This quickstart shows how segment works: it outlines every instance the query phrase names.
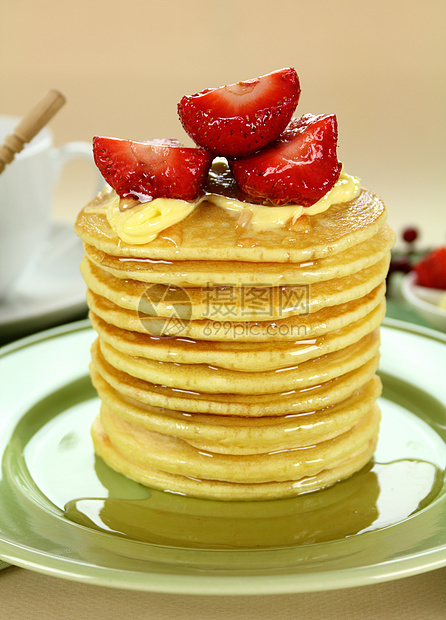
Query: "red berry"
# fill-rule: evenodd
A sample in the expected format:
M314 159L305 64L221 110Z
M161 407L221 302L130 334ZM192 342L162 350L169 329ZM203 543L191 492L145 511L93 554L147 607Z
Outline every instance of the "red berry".
M307 114L299 118L293 118L283 133L271 144L252 156L232 162L232 171L239 186L246 194L267 200L276 205L282 205L291 202L307 207L315 203L331 189L339 177L342 165L338 160L336 151L337 141L337 123L335 115L318 115Z
M299 100L300 92L299 80L295 70L291 68L285 68L257 78L212 89L207 89L191 96L184 96L178 105L179 116L185 130L196 144L209 150L215 155L230 158L245 156L259 150L279 136L290 120Z
M403 240L409 243L411 243L415 241L418 237L418 231L416 228L412 227L407 227L403 232Z
M407 256L403 256L391 261L391 263L392 271L397 272L401 272L406 274L410 272L412 268L409 258Z
M441 247L431 252L415 265L414 269L415 269L417 276L417 284L421 286L446 290L446 247Z
M132 197L143 202L160 197L175 198L187 200L194 200L203 189L213 157L204 149L183 147L177 140L169 139L154 140L147 142L138 142L113 138L95 136L93 140L93 151L95 163L106 181L121 197Z

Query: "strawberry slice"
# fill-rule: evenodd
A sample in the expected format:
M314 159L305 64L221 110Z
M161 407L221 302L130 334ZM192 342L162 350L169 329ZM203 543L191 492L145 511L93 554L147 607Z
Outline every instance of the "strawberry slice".
M339 177L342 165L338 160L336 151L337 139L337 121L335 115L317 115L307 114L299 118L293 118L278 139L261 151L249 157L231 162L232 170L237 183L242 190L249 195L269 201L276 205L294 203L307 207L321 199L333 186Z
M162 139L143 142L96 136L93 139L93 152L95 163L106 181L118 194L121 198L130 197L145 202L160 197L194 200L203 189L213 157L204 149L183 147L176 139Z
M294 68L285 68L254 79L211 89L207 89L191 96L184 96L178 105L178 113L184 129L197 145L206 148L215 155L230 158L240 157L253 153L277 138L287 125L297 105L300 94L300 86L298 77Z
M414 268L416 273L416 284L426 287L446 290L446 247L439 247L431 252L417 263Z

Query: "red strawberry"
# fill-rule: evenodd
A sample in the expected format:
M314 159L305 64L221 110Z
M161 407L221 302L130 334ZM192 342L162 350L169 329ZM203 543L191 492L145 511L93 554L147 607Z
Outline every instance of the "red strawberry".
M276 205L282 205L291 202L307 207L315 203L331 189L339 177L342 165L338 160L336 152L337 134L337 123L335 115L318 115L307 114L299 118L292 119L287 127L277 140L258 153L246 158L232 162L232 170L239 187L249 195L267 200Z
M144 202L160 197L175 198L190 200L195 199L203 189L213 157L204 149L183 147L177 140L169 139L154 140L147 142L138 142L113 138L95 136L93 140L93 151L95 163L106 181L122 198L131 197Z
M441 247L431 252L414 266L417 278L416 283L421 286L446 290L446 247Z
M290 120L299 100L300 86L298 76L293 68L285 68L257 78L213 89L208 89L190 96L184 96L178 105L178 112L185 131L198 145L208 149L215 155L230 158L245 156L258 150L279 136Z

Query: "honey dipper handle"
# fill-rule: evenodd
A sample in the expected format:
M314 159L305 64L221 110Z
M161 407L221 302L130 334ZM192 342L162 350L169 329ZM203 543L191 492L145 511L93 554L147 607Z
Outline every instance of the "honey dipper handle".
M16 154L22 150L25 144L31 140L53 117L64 104L66 100L63 94L55 89L51 90L26 114L15 128L13 133L7 136L4 141L4 144L0 146L0 174L6 165L12 161Z

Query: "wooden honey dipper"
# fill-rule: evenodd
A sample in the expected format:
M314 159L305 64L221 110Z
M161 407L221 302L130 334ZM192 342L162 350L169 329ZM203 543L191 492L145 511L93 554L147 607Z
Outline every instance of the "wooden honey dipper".
M37 134L53 117L66 102L66 98L59 91L52 89L26 114L15 128L12 133L5 138L3 145L0 146L0 174L2 173L6 165L10 163L14 158L16 154L20 152L26 144L34 138Z

